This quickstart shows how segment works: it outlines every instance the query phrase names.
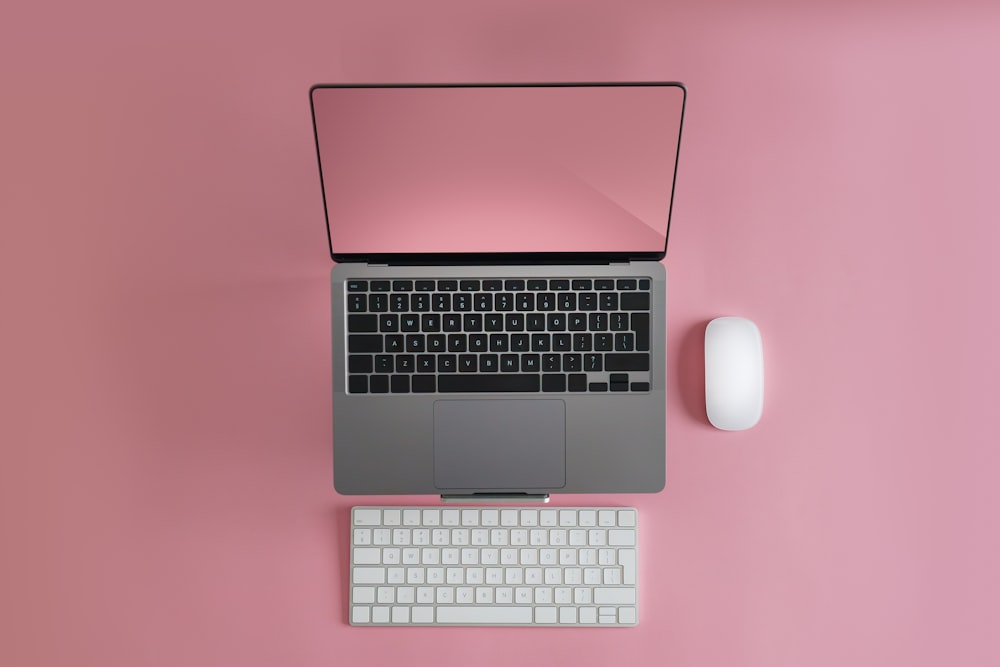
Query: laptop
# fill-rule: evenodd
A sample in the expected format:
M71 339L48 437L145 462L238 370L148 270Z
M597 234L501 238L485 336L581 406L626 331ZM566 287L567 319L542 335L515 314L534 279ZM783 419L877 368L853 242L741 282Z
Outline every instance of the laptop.
M681 83L603 83L396 85L315 85L310 95L331 256L334 485L342 494L437 494L448 500L539 500L553 493L624 493L660 491L665 484L666 310L667 279L661 260L665 256L686 93Z

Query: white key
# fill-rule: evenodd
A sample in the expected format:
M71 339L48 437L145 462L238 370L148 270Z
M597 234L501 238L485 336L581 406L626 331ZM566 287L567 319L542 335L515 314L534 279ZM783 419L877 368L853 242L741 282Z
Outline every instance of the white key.
M528 544L528 533L527 529L514 529L510 531L510 544L516 546L523 546Z
M376 526L381 524L381 510L377 509L371 509L355 508L353 515L353 522L355 526Z
M595 588L593 592L593 598L595 603L599 605L603 604L626 605L636 605L636 590L632 588Z
M551 604L552 600L552 589L550 588L539 587L534 590L535 604Z
M550 509L544 509L539 512L539 526L550 527L558 525L558 514L556 510Z
M566 568L564 572L564 580L567 585L579 585L583 583L582 572L581 568L572 568Z
M580 623L592 624L597 622L597 612L595 607L584 607L579 610L579 619Z
M465 572L465 583L474 584L480 584L484 583L484 572L483 568L468 568Z
M567 545L567 531L562 529L550 531L549 538L549 543L554 546L563 546Z
M387 569L387 582L391 584L400 584L405 582L405 570L401 567L392 567Z
M412 565L420 564L420 550L417 548L410 547L402 549L402 560L403 564Z
M401 511L398 509L386 509L383 513L383 525L390 526L397 526L401 525Z
M619 558L619 562L622 567L622 583L626 585L636 585L636 551L633 549L621 549L618 554Z
M491 604L493 601L493 589L488 587L479 587L475 589L475 599L477 604Z
M454 602L454 588L450 587L440 587L436 589L437 604L450 604Z
M376 564L380 563L381 555L381 549L377 548L355 548L353 552L353 562L357 565Z
M501 528L499 528L490 530L490 541L493 546L504 546L508 544L509 531Z
M411 610L411 622L416 624L419 623L433 623L434 619L434 607L413 607Z
M373 587L353 587L353 604L370 604L375 602L375 591L377 590Z
M540 549L540 555L539 562L544 565L555 565L557 562L557 549Z
M422 568L407 568L407 583L412 584L421 584L425 583L425 570Z
M457 587L455 599L458 604L471 604L474 600L474 589L471 587Z
M628 509L630 510L618 510L618 525L625 527L632 527L636 526L636 511Z
M500 563L506 565L514 565L518 563L518 550L510 548L500 549Z
M408 526L416 526L420 525L420 509L403 509L403 525Z
M391 542L391 531L386 528L380 528L373 531L373 543L376 545L389 545Z
M353 582L359 584L380 584L386 582L386 569L379 567L353 567Z
M427 568L426 579L426 583L431 584L439 584L444 583L444 568L437 567Z
M617 568L606 568L603 572L603 583L606 585L621 585L621 571Z
M392 623L409 623L409 607L392 607Z
M611 614L603 614L599 616L599 624L612 624L616 623L616 616Z
M525 583L533 585L542 583L543 577L543 572L542 568L526 568L525 570L524 577Z
M414 545L423 546L430 544L430 531L425 528L419 528L412 531L412 541Z
M572 589L568 587L555 587L555 604L564 605L572 604Z
M520 549L520 561L522 565L534 565L538 564L538 549Z
M527 587L519 587L515 589L515 600L517 604L530 604L532 601L532 589Z
M575 549L559 549L559 563L564 566L576 564L576 559L577 553Z
M535 622L541 624L550 624L556 622L557 614L557 609L554 607L535 607Z
M440 525L440 510L436 509L424 509L422 513L422 521L425 526L436 526Z
M503 583L504 569L500 568L491 567L486 569L486 583L494 585Z
M431 547L421 549L421 563L427 565L436 565L440 563L440 549Z
M474 565L478 564L479 558L479 550L472 548L466 548L461 550L461 563L464 565Z
M512 602L513 594L513 589L510 587L498 587L495 592L497 604L508 604Z
M569 544L575 546L583 546L587 545L587 531L582 529L569 530Z
M400 587L396 593L397 602L401 604L412 604L415 600L415 589L412 587Z
M504 606L477 606L475 607L442 607L437 610L437 624L462 624L466 625L485 624L530 624L532 620L532 607Z
M383 606L372 607L372 623L388 623L390 618L390 608Z
M432 529L431 536L431 543L436 546L447 546L449 543L450 530L442 528Z
M607 546L607 531L603 529L592 529L588 531L588 541L591 546Z
M568 527L577 526L577 515L576 510L559 510L559 525Z
M577 623L577 609L573 607L562 607L559 611L559 624L573 624Z
M608 530L608 544L614 546L633 546L636 544L635 539L635 531L626 529L613 530Z
M442 564L449 565L459 564L460 560L460 550L456 548L443 548L441 554L441 560Z
M452 528L451 541L456 546L467 546L470 542L470 538L469 529L463 528Z
M471 530L471 544L477 546L486 546L489 542L489 533L488 529L482 528L476 528Z
M429 586L423 586L416 589L416 602L419 604L432 604L434 601L434 588Z
M636 609L633 607L621 607L618 611L618 619L620 624L636 624Z
M528 527L538 526L538 510L534 509L522 509L520 512L520 521L521 525Z
M529 534L529 543L534 546L544 546L548 544L548 531L541 529L532 529Z
M584 568L584 583L591 585L598 585L602 583L602 576L600 568Z
M616 512L613 510L600 510L598 513L598 525L604 527L612 527L616 525Z
M562 583L562 570L559 568L544 568L544 577L545 583L549 585L560 584Z
M579 561L580 565L588 566L597 564L597 551L594 549L581 549L579 553Z
M355 529L353 532L353 544L357 546L371 545L372 533L371 529L365 529Z
M476 526L480 523L479 518L479 509L463 509L461 512L461 524L464 526Z
M579 514L579 525L585 527L592 527L597 525L597 518L595 510L581 510Z
M592 603L591 594L591 589L581 587L574 589L574 603L578 605L586 605Z
M447 568L446 573L446 581L450 584L457 584L464 583L464 568Z
M513 568L508 568L504 571L505 577L504 583L514 585L523 583L523 572L521 568L511 567Z
M441 524L445 526L458 526L460 522L459 519L460 514L458 509L446 509L442 511L442 519Z
M617 564L615 549L600 549L598 552L598 563L601 565L613 565Z
M484 527L499 526L499 510L495 509L485 509L481 511L481 522Z
M402 546L410 545L410 530L405 528L400 528L392 530L392 535L393 545Z
M518 525L518 510L510 509L504 509L500 511L500 522L501 526L512 527Z
M395 565L400 563L401 559L401 552L399 548L386 548L382 550L383 552L383 562L386 564Z
M499 564L499 549L489 548L487 549L483 549L480 554L480 560L483 565L494 565Z
M394 602L395 592L395 588L386 586L377 588L377 601L381 604L390 604Z
M352 622L356 624L366 623L370 622L370 610L366 607L354 607L352 610Z

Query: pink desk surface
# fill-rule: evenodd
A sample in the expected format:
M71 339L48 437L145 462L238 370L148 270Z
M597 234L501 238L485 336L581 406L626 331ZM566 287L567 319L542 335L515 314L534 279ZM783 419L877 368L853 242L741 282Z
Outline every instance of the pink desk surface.
M13 2L0 19L0 662L4 666L158 666L628 664L720 666L999 665L1000 557L997 403L1000 394L998 226L1000 8L994 3L885 1L800 3L403 2ZM348 497L338 497L331 485L328 259L307 99L308 85L322 81L550 80L678 79L691 88L668 265L669 296L668 484L657 496L559 498L560 503L635 504L643 526L641 625L634 630L354 629L346 624ZM763 421L750 432L724 434L708 426L702 405L699 345L706 321L733 313L759 323L767 352L767 397ZM375 498L376 502L428 502L429 498Z

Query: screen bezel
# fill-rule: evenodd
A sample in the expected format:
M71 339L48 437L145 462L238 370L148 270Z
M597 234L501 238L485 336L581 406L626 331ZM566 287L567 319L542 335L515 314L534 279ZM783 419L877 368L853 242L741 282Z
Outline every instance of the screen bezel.
M336 262L364 262L377 264L438 265L561 263L563 264L625 262L641 260L658 261L665 257L668 242L687 95L686 87L680 82L646 82L474 83L316 84L310 87L310 103L327 234L331 258ZM650 87L677 87L683 92L678 135L663 251L611 252L530 252L478 253L336 253L333 248L316 119L314 94L317 90L334 88L465 88L614 87Z

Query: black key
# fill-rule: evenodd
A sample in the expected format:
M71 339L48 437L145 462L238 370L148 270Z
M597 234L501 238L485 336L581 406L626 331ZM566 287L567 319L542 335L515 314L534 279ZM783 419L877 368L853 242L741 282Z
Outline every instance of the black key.
M559 372L561 369L561 354L546 354L542 356L542 370L547 373L552 373Z
M650 279L640 279L638 285L640 290L650 290Z
M500 356L500 368L501 372L517 372L519 368L519 364L518 355L514 354L505 354Z
M614 334L615 340L614 350L618 352L632 352L635 348L635 335L631 332L623 332Z
M571 292L559 293L557 297L557 306L560 311L570 311L576 309L576 294Z
M388 294L382 293L374 293L368 295L368 310L374 312L387 312L389 308Z
M514 308L514 295L508 292L495 294L494 304L497 311L512 311Z
M624 291L633 291L637 289L637 283L636 279L617 279L617 289Z
M347 308L348 312L365 312L367 309L367 297L363 294L349 294L347 298Z
M431 295L426 293L417 293L412 295L411 302L411 307L413 311L420 312L426 312L431 310Z
M488 348L488 338L486 334L469 334L468 348L470 352L486 352Z
M385 336L385 352L401 352L405 351L405 347L404 336L394 334Z
M537 295L537 309L540 311L551 311L555 310L555 294L551 292L542 292Z
M447 340L448 352L465 352L467 349L467 339L465 334L449 334Z
M526 354L521 356L521 371L523 372L532 373L539 372L540 368L540 357L536 354Z
M375 371L379 373L391 373L394 368L394 361L392 355L375 355Z
M483 354L479 356L479 368L480 372L488 373L497 372L499 369L499 360L498 355L492 354Z
M379 316L379 330L384 333L394 333L399 331L399 316L395 314L385 314Z
M438 332L441 328L441 317L436 314L426 314L421 316L421 331L426 332Z
M614 280L606 279L600 279L594 281L594 288L599 291L605 291L614 289Z
M520 314L509 314L505 316L505 330L509 332L523 331L525 323L524 320L524 315Z
M457 360L455 355L449 354L437 355L437 362L438 372L443 373L452 373L457 371Z
M628 314L624 313L612 313L609 315L610 327L611 331L623 331L628 330Z
M604 392L608 391L608 387L607 383L589 383L589 391L594 392Z
M412 334L406 336L406 351L413 353L425 351L425 340L423 334Z
M442 330L446 332L454 332L461 331L461 316L449 314L449 315L442 315Z
M496 375L444 375L438 377L438 390L443 392L539 392L540 375L498 374Z
M650 347L650 340L649 317L649 313L632 313L630 318L632 330L635 334L635 349L639 351L649 351Z
M419 331L420 325L420 316L415 314L402 315L400 319L400 329L404 332L415 332Z
M464 292L475 292L481 289L479 280L462 280L459 284L459 289Z
M395 356L395 369L397 373L412 373L415 369L415 360L414 355L402 354Z
M507 352L509 349L509 339L507 334L491 334L489 344L491 352Z
M416 373L433 373L436 369L435 359L436 359L435 355L422 354L417 356L416 361Z
M508 279L504 281L504 289L511 291L523 291L525 288L525 281L520 279Z
M609 376L609 383L626 383L630 380L627 373L611 373Z
M368 393L368 377L365 375L351 375L348 379L348 389L349 393L353 394Z
M581 333L577 334L573 334L573 351L586 352L592 350L592 334L586 333Z
M459 355L458 360L458 365L459 371L464 373L477 371L478 368L476 355Z
M584 290L588 290L592 289L592 281L589 279L573 279L572 282L572 289L577 291Z
M552 313L547 316L547 331L564 331L566 328L566 316L562 313Z
M543 331L545 328L545 316L541 314L533 313L526 316L526 329L529 331Z
M527 280L527 289L530 291L539 291L547 289L547 280Z
M552 349L555 351L568 351L572 349L571 334L552 334Z
M348 352L353 353L377 353L383 351L383 337L380 335L371 335L356 334L348 336Z
M393 375L390 379L390 387L392 393L409 393L410 387L410 378L406 375Z
M528 334L511 334L510 350L514 352L523 352L528 351L530 344L530 339Z
M435 282L432 280L419 280L415 282L415 287L416 291L421 292L433 292L435 289Z
M584 374L572 374L568 376L568 390L571 392L582 392L587 390L587 376Z
M439 280L437 283L437 289L441 291L455 292L458 288L458 284L456 280Z
M431 393L435 391L435 375L420 375L412 377L412 389L413 393Z
M562 360L563 370L570 372L582 371L582 356L579 354L564 354Z
M605 365L608 371L648 371L650 364L648 353L609 353L603 356Z
M471 311L473 306L473 295L466 293L456 293L452 300L453 310L461 312Z
M581 310L590 311L597 310L597 294L593 292L588 292L579 294L579 309Z
M409 280L394 280L392 283L392 290L395 292L408 292L413 290L413 281Z
M375 292L390 292L390 282L386 280L379 280L377 281L370 281L370 291Z
M531 348L533 352L548 352L551 348L550 334L533 334L531 338Z
M402 294L392 294L390 298L390 310L393 312L407 312L409 309L409 295L404 293Z
M503 289L503 282L500 280L484 280L482 284L482 289L486 291L496 292Z
M446 336L443 334L431 334L427 336L427 351L435 353L444 352L446 349Z
M647 292L636 292L634 293L626 293L621 295L620 304L621 310L649 310L650 306L650 294Z
M583 313L573 313L567 316L567 326L570 331L587 331L587 315Z
M605 333L595 333L593 336L593 349L596 351L610 351L613 347L613 334Z
M361 333L374 332L378 331L378 316L373 314L352 314L348 316L348 326L347 328L349 332L357 332Z
M446 293L434 293L432 300L432 310L440 312L451 310L451 295Z
M490 293L477 293L474 298L474 307L476 311L488 311L493 310L493 295Z
M534 304L535 302L533 293L523 292L525 293L518 293L515 298L515 306L518 311L529 311L534 310Z
M592 331L606 331L608 328L608 315L605 313L590 313L588 317L589 321L589 329Z
M389 389L389 379L387 375L376 375L370 377L370 384L369 388L371 393L388 393Z
M602 354L587 354L583 356L584 370L588 372L599 372L603 370L602 361Z
M564 291L569 289L569 280L561 279L554 279L549 281L549 288L554 291Z
M483 321L483 316L478 314L463 315L463 327L465 332L478 332L482 331Z
M368 282L365 280L348 280L346 283L348 292L362 292L368 290Z
M373 370L373 357L370 355L348 355L348 369L349 373L371 373Z
M566 392L566 376L561 374L544 374L542 377L542 392Z
M613 292L604 292L599 294L599 301L600 309L605 311L618 310L618 294Z
M628 391L629 385L627 382L621 383L616 383L612 382L609 386L611 392L624 392Z
M650 390L650 384L647 382L632 382L631 385L631 391L638 392L646 392Z

